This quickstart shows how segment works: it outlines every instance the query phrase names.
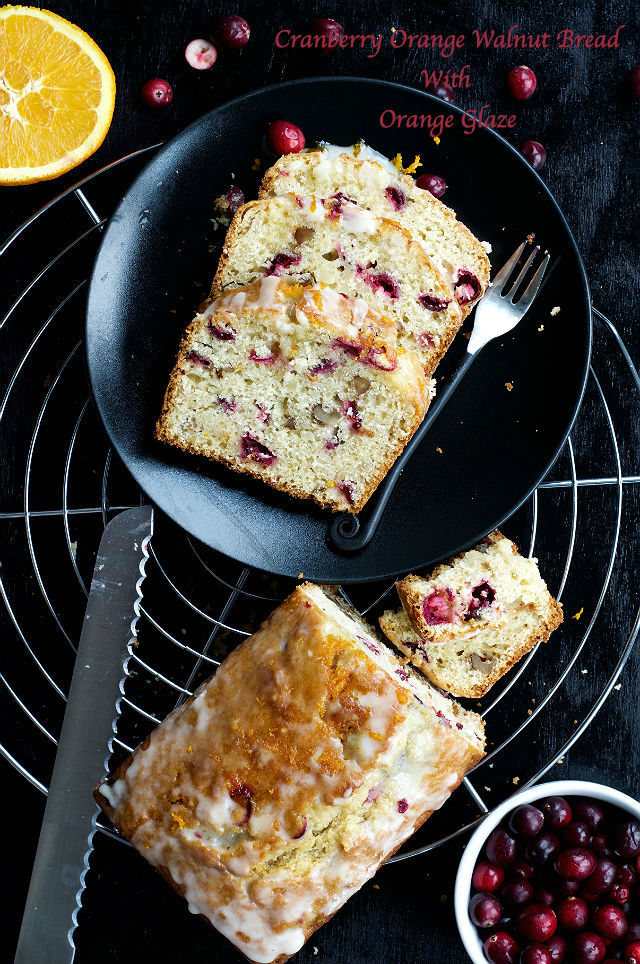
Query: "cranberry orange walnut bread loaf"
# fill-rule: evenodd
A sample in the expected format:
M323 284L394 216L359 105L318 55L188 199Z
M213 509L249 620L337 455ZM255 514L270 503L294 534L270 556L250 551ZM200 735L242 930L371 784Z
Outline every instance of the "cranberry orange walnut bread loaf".
M158 438L185 450L204 455L298 497L308 498L335 511L359 511L421 423L433 388L416 355L396 347L396 326L360 301L342 297L327 287L300 288L272 275L214 300L187 328L155 432Z
M427 577L409 576L399 582L397 587L404 609L396 613L388 611L380 618L380 624L387 637L417 665L432 682L456 696L477 698L481 696L539 641L546 640L562 621L562 607L549 593L534 560L521 557L513 543L496 530L476 547L463 553L448 564L439 566Z
M431 374L449 346L461 323L461 312L449 285L418 243L394 221L380 218L350 201L337 198L325 200L311 196L299 197L289 195L250 202L239 209L231 222L212 288L213 296L264 276L285 276L301 284L324 283L338 292L363 300L396 323L401 347L419 353L426 373Z
M483 721L441 695L409 667L404 667L384 644L318 587L307 584L298 587L253 636L241 644L189 701L170 715L96 793L96 799L123 835L189 902L190 911L202 914L253 962L283 962L348 899L431 813L441 806L469 769L484 755Z
M331 145L307 152L284 155L266 172L261 187L259 197L288 194L311 195L332 199L347 197L379 217L392 219L405 228L439 267L452 288L456 299L465 315L489 284L490 265L485 248L464 225L457 220L455 213L430 193L417 187L413 178L394 169L391 163L382 158L380 163L365 156L366 151L357 144L346 150Z

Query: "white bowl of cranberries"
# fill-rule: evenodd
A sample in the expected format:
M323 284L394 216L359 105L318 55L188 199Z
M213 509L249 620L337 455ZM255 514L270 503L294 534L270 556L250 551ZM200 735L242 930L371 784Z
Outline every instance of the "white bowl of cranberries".
M471 838L460 863L455 886L455 913L461 937L473 964L618 964L640 964L640 804L622 792L595 783L563 780L530 787L506 800L485 818Z

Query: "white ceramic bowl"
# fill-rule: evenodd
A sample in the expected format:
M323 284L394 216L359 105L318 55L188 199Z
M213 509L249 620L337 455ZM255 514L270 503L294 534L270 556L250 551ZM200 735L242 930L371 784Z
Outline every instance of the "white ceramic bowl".
M630 813L640 821L640 803L623 792L593 782L561 780L532 786L512 795L489 814L476 829L464 851L457 873L454 898L456 921L462 941L473 964L488 964L483 949L483 942L469 917L468 908L473 870L488 837L505 816L518 806L527 803L534 803L548 796L570 797L574 796L589 797L608 803Z

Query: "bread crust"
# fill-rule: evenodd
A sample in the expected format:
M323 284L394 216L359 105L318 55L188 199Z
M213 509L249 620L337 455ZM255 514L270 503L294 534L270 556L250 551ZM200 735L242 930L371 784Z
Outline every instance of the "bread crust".
M465 224L459 221L455 211L426 191L419 189L411 176L398 171L394 176L399 181L410 196L414 195L417 190L421 191L420 197L421 203L428 205L435 213L436 217L445 221L450 234L463 237L470 261L465 267L474 268L482 289L477 298L461 307L463 320L465 319L484 293L489 282L491 266L485 248ZM280 170L286 165L289 154L280 158L265 173L258 194L258 200L279 194L274 189L275 182L281 177ZM386 170L377 161L370 159L360 160L347 153L343 155L358 170L368 164L382 171ZM318 154L322 154L321 150L307 152L302 158L296 156L297 161L301 160L308 167L312 166Z
M376 217L382 229L396 235L400 234L424 265L425 269L434 275L439 285L452 296L446 310L446 319L439 334L440 343L437 349L429 353L429 362L424 364L424 370L427 377L432 374L448 349L460 328L463 320L463 312L454 298L451 288L438 267L406 229L391 219ZM247 202L238 209L229 226L210 291L210 297L215 298L236 283L225 280L228 266L234 258L233 250L243 233L249 232L251 223L255 214L264 209L265 205L288 200L294 204L294 195L280 195L275 197L269 196L261 200ZM373 310L380 311L379 305L372 302L368 302ZM292 214L301 213L292 207ZM243 284L247 283L250 279L244 279ZM318 203L324 203L318 198Z

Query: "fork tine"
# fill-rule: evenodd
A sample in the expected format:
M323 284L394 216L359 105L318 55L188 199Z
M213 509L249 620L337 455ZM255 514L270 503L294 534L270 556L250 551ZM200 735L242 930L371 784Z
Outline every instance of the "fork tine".
M526 240L518 247L514 253L495 276L492 282L491 292L495 292L499 294L504 287L524 249L527 243Z
M524 314L536 296L541 284L545 272L550 260L550 255L547 251L543 260L536 271L531 281L525 290L521 299L513 306Z
M510 295L514 296L519 287L524 280L529 269L534 259L540 251L540 246L536 245L530 254L518 275L511 290Z

